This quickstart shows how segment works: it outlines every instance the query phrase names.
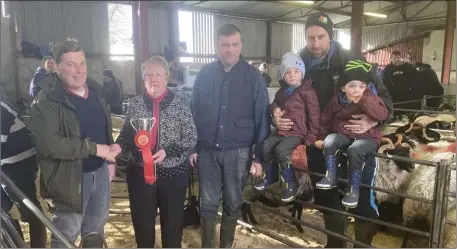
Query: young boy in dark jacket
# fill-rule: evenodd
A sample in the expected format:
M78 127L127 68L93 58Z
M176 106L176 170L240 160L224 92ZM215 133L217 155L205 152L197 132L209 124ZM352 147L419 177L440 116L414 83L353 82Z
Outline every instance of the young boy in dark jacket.
M336 174L339 152L344 149L347 153L349 171L350 171L349 177L350 191L345 194L342 203L345 207L355 208L358 202L360 181L366 158L370 152L376 152L378 146L380 142L381 135L379 126L374 127L363 134L354 134L343 127L349 123L352 116L358 114L367 114L373 119L379 121L386 120L388 113L387 109L381 98L376 95L376 90L369 82L369 72L373 66L360 60L352 60L346 64L343 79L342 93L337 93L323 111L320 122L320 138L325 138L325 141L319 140L315 142L315 146L324 150L326 169L326 176L320 181L316 183L316 188L321 189L330 189L336 186Z
M304 78L305 72L305 66L300 56L289 51L283 56L281 66L281 76L285 83L283 87L277 91L274 101L269 107L270 113L277 117L289 118L295 123L291 130L285 131L278 130L277 133L272 133L264 142L263 150L264 154L264 174L262 179L254 185L257 190L263 190L277 181L276 170L273 165L272 161L276 159L279 165L281 174L285 185L281 200L285 202L290 202L295 198L298 187L291 161L291 155L293 151L300 144L313 145L317 138L319 131L320 108L316 93L312 86L311 78Z

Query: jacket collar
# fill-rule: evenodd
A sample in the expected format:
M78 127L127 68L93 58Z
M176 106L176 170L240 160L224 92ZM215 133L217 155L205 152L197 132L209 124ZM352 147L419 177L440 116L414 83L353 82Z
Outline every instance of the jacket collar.
M68 94L63 86L63 83L57 75L56 73L49 73L46 78L42 81L41 87L44 92L48 95L51 100L62 103L67 101L67 94ZM103 96L103 91L100 85L95 81L89 78L87 78L86 83L88 88L96 92L98 96Z
M166 94L164 99L160 102L160 105L161 109L166 109L171 103L175 96L175 93L171 92L168 88L167 94ZM149 110L152 110L153 108L153 104L154 104L150 97L148 96L146 92L142 94L143 96L143 100L146 106Z

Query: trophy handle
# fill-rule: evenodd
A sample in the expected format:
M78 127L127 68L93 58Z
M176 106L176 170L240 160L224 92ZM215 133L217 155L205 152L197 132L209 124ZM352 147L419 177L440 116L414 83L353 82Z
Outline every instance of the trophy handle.
M151 128L154 127L154 126L156 122L156 118L154 117L152 117L151 120L152 123Z
M132 119L130 119L130 123L133 128L137 133L138 131L135 127L132 122Z

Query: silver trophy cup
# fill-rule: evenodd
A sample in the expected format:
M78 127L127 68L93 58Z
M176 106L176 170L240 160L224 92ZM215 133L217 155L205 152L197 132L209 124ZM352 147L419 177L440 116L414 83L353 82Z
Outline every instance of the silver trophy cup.
M131 126L135 129L136 132L143 131L151 131L152 128L155 124L156 119L153 116L152 118L148 118L132 119L130 121Z

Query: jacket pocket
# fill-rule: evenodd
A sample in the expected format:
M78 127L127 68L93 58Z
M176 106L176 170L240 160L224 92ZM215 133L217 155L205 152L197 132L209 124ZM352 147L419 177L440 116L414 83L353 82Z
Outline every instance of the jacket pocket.
M82 172L81 165L76 161L72 161L60 160L54 167L47 181L46 187L48 191L49 196L55 203L62 204L72 209L77 210L80 212L82 211Z

